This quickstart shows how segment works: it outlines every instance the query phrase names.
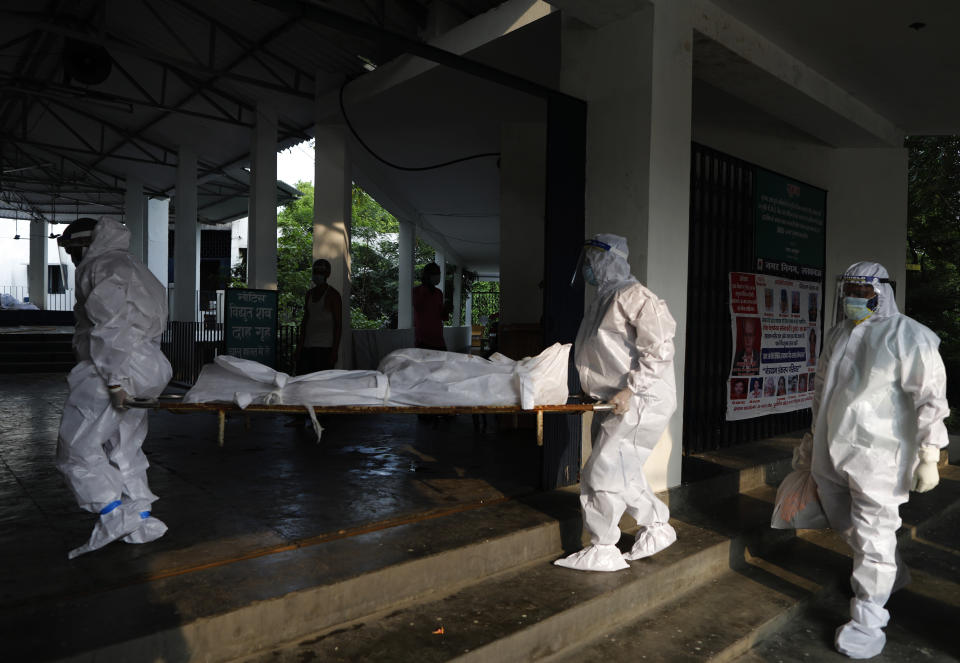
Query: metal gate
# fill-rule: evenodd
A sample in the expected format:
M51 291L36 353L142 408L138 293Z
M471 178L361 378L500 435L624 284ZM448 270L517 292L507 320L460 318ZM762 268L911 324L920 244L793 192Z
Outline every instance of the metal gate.
M808 427L810 423L810 409L730 422L726 421L726 385L731 363L732 341L729 309L728 280L730 271L756 272L754 229L756 166L695 143L692 147L687 329L684 392L684 453L691 454L757 440Z

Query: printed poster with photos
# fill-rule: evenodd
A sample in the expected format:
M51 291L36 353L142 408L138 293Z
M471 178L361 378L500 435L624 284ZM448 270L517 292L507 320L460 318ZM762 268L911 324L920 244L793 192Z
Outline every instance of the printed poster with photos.
M731 368L727 386L727 405L726 420L730 421L792 411L810 407L813 399L814 377L820 345L819 317L821 306L822 288L819 282L802 281L761 274L730 272L730 304L733 344Z

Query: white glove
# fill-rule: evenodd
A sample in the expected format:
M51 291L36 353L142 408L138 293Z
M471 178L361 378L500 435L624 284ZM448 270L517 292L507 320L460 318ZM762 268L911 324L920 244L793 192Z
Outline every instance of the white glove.
M939 461L940 453L940 449L933 446L920 446L919 453L920 462L914 473L913 479L912 490L919 493L926 492L936 487L939 482L939 474L937 465Z
M609 401L610 404L614 405L613 413L616 415L622 415L628 412L630 400L634 394L629 388L625 388L613 396Z
M118 385L108 386L108 390L112 406L118 410L122 411L127 409L125 402L129 396L122 387Z

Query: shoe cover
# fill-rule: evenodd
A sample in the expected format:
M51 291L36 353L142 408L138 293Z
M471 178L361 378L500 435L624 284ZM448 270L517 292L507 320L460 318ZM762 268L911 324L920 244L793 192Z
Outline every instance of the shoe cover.
M837 650L851 658L858 659L864 659L871 658L881 653L885 645L886 638L882 628L873 628L865 626L852 620L837 629L836 633L835 644Z
M632 561L651 556L672 545L678 539L675 529L667 523L659 523L641 529L637 534L631 551L623 554L623 559Z
M141 516L142 520L139 528L122 539L127 543L139 544L151 542L163 536L166 532L168 528L162 521L149 515L144 518Z
M555 565L576 570L608 572L617 571L630 568L615 545L591 545L564 558L559 559L554 562Z
M124 537L140 528L142 521L139 511L133 511L125 504L100 516L87 543L70 551L67 559L73 559L78 556L91 551L96 550L116 540Z

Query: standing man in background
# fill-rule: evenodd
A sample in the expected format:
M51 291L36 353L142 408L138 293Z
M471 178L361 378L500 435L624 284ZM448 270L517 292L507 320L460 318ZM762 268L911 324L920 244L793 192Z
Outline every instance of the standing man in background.
M445 351L446 347L443 335L443 322L450 315L451 305L445 305L443 293L437 286L440 281L440 267L435 263L428 263L421 271L421 285L413 288L412 299L415 339L415 347L420 348Z
M342 301L340 293L327 283L331 270L331 264L326 259L318 259L312 265L312 279L314 286L306 292L297 350L296 374L301 375L313 372L333 369L337 361L342 330Z

